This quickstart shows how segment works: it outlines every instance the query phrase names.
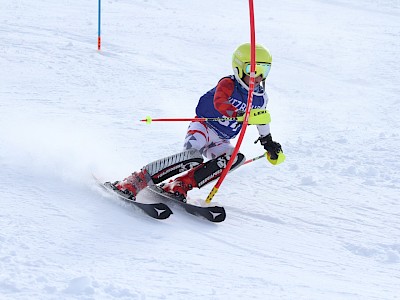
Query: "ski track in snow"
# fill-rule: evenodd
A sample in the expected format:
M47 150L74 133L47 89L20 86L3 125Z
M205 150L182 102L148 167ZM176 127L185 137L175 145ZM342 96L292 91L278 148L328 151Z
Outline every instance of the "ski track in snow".
M249 39L247 1L136 1L114 0L103 3L103 51L96 52L97 3L33 1L20 0L2 4L0 12L0 77L0 200L0 299L399 299L400 273L400 229L399 188L400 184L399 75L400 45L399 2L391 0L346 1L286 0L271 4L255 0L257 41L269 47L274 57L274 65L267 81L269 95L273 137L283 145L288 161L275 167L260 159L230 174L215 197L215 203L225 207L228 219L219 225L186 214L180 207L169 204L175 213L166 221L157 221L102 191L91 180L91 172L109 181L120 179L151 161L181 150L187 123L139 124L138 120L148 115L155 117L192 117L197 99L223 76L230 74L230 55L237 45ZM252 142L258 137L255 128L248 129L241 151L249 158L259 155L262 149ZM205 199L211 187L192 191L192 199ZM161 200L145 191L138 199L149 202Z

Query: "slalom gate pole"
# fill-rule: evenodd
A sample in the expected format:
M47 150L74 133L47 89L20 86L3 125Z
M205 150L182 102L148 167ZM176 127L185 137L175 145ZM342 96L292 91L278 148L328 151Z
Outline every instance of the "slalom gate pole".
M254 7L253 0L249 0L250 27L250 42L251 46L250 73L250 78L247 105L244 117L242 128L239 135L237 143L225 168L222 172L217 182L211 191L206 199L205 203L210 203L213 198L217 192L220 186L224 180L232 165L239 151L240 146L243 140L246 129L248 125L248 121L252 104L254 87L255 77L255 30L254 11Z
M98 50L101 50L101 0L98 0L98 31L97 46Z

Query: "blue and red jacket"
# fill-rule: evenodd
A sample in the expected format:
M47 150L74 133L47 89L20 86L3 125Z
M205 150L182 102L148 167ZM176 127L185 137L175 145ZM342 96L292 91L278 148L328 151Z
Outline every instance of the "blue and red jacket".
M246 109L248 98L248 90L239 83L233 75L221 79L216 86L201 97L196 108L196 114L198 117L209 118L236 117L238 109L239 110L245 111ZM220 137L224 139L232 139L239 133L242 127L242 123L234 121L205 121L206 125L213 129L218 135ZM266 109L268 98L262 86L260 85L254 89L253 95L252 108L257 108ZM261 131L267 134L269 133L269 124L268 127Z

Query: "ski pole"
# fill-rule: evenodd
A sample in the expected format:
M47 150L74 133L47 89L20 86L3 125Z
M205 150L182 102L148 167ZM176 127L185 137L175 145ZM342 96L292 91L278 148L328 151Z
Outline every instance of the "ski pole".
M139 120L142 122L146 122L146 124L151 124L151 122L163 122L167 121L171 122L178 121L196 121L200 122L211 121L227 121L225 120L234 121L239 121L239 122L243 121L243 117L234 117L214 118L156 118L154 119L149 116L148 115L145 119Z
M285 161L286 157L283 153L282 151L281 151L277 153L278 157L277 159L271 159L269 154L266 151L264 154L253 158L245 161L243 164L244 165L252 162L256 160L260 159L264 157L267 158L267 159L271 164L276 165L277 165Z
M251 159L245 161L243 165L250 163L262 158L267 157L267 152L266 152L263 154L258 156Z
M244 122L245 115L234 117L206 117L184 118L156 118L154 119L148 116L144 119L140 120L141 122L145 122L150 125L152 121L164 121L162 122L169 121L196 121L200 122L211 121L231 121ZM256 125L267 124L271 122L271 117L268 110L262 109L251 109L248 116L248 125Z

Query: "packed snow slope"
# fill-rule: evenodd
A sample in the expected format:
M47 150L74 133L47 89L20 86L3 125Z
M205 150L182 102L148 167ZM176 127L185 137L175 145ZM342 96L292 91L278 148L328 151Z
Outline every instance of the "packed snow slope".
M399 299L400 292L400 97L400 13L399 2L394 0L341 1L305 0L255 1L256 40L269 48L273 55L273 67L267 81L273 138L281 143L287 158L283 164L274 167L264 159L251 163L230 174L212 201L226 207L227 220L219 225L191 216L173 205L174 214L166 221L156 221L102 193L91 180L92 172L106 180L121 179L150 161L181 151L187 123L165 123L141 124L138 120L148 115L154 117L192 117L199 97L215 85L221 77L231 74L231 54L238 45L249 40L248 0L193 1L173 0L103 1L102 30L102 51L97 52L97 1L1 0L0 14L0 299ZM249 158L263 154L262 146L253 144L258 130L249 127L241 151ZM212 186L191 193L193 199L205 199ZM140 200L156 202L161 200L145 192Z

